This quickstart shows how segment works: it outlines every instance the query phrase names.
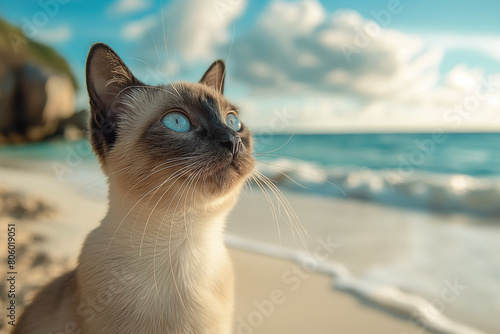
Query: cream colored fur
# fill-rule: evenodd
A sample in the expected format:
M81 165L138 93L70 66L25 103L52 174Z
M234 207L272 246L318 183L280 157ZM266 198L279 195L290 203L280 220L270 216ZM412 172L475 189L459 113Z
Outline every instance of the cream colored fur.
M44 288L25 311L13 333L18 334L80 333L85 334L151 334L155 333L182 334L227 334L232 332L233 294L233 269L223 238L224 222L253 166L251 146L247 148L245 170L240 174L230 171L224 182L194 175L178 181L174 176L183 166L156 173L151 171L169 161L155 161L155 157L139 146L142 140L140 136L154 120L162 106L172 104L174 98L195 99L201 95L213 96L221 113L229 113L231 106L215 88L199 83L192 84L180 83L159 89L131 89L120 96L120 105L127 110L121 117L118 139L112 149L99 156L103 170L108 177L109 189L109 209L100 226L89 234L83 246L76 269L55 280ZM159 191L154 190L171 177L173 178Z
M15 333L145 333L214 333L222 334L232 332L233 278L232 266L223 239L224 220L234 201L233 194L216 204L208 202L185 212L192 217L185 220L184 212L179 211L174 219L168 218L161 223L165 210L158 210L151 216L139 256L140 237L150 212L138 207L129 213L128 209L134 204L131 200L122 205L123 195L117 190L110 193L110 210L99 227L90 233L83 247L76 273L67 279L58 279L44 289L35 301L26 311L25 317L31 317L31 322L22 324ZM128 217L117 230L119 224L128 212ZM160 223L162 227L157 240L157 233Z

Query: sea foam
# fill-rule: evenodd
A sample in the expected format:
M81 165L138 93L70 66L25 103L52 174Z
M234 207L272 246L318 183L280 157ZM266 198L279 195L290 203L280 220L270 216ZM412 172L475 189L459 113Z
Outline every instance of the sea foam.
M376 202L387 205L447 213L459 212L479 215L487 217L500 217L500 177L476 177L459 174L441 174L419 171L392 169L375 170L367 168L324 167L308 162L289 159L277 159L258 163L258 170L287 189L303 191L334 197L343 197Z
M309 270L327 275L332 278L332 286L337 289L351 292L384 308L401 314L408 317L408 321L415 325L417 329L424 327L440 333L453 334L484 334L483 332L456 322L448 318L422 297L404 292L396 287L368 282L354 276L343 264L329 261L319 261L305 252L295 249L290 249L250 240L231 234L226 234L225 239L227 245L234 248L287 260L291 261Z

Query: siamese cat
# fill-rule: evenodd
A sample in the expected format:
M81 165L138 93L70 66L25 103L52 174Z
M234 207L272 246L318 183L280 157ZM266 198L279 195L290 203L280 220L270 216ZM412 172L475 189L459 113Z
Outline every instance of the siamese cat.
M136 79L116 53L104 43L91 46L86 65L86 79L91 111L90 126L90 141L109 183L109 210L100 225L89 234L83 246L76 269L56 279L43 288L24 312L13 332L17 334L101 333L140 334L164 333L173 334L223 334L232 332L233 296L233 269L223 238L226 217L236 202L239 192L254 168L251 133L239 119L238 108L223 96L225 69L223 61L215 61L206 72L199 83L176 82L163 86L149 86Z

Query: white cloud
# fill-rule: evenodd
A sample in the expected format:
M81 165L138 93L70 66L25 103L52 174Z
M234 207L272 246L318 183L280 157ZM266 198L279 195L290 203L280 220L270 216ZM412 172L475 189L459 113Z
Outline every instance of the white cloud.
M490 56L500 61L500 37L496 36L468 35L460 34L435 34L431 35L425 35L421 37L430 45L438 45L443 48L449 50L474 50Z
M164 36L171 63L175 53L178 62L172 66L183 71L218 58L227 56L232 48L229 63L229 82L252 95L251 99L235 101L248 111L246 119L251 127L267 127L272 110L280 110L285 106L296 115L287 125L288 131L402 131L412 129L416 131L430 131L436 128L457 131L476 129L500 130L500 85L469 111L458 111L474 96L474 92L488 76L480 70L459 65L443 77L440 72L443 55L449 48L462 48L466 45L458 39L447 39L448 43L432 42L427 36L409 35L393 29L386 29L352 11L329 12L316 0L304 0L296 2L273 0L246 33L237 37L232 46L232 24L242 15L247 0L217 0L213 1L191 0L175 0L163 11L163 25L161 17L156 17L156 26L152 30L158 48L163 50ZM124 33L129 38L138 38L144 34L145 28L154 25L152 19L131 24ZM147 39L149 49L141 48L142 56L154 63L158 61L157 51ZM481 46L485 41L471 43L495 56L497 48Z
M295 3L276 1L272 3L261 16L259 23L249 34L236 44L233 58L239 70L247 69L251 72L245 76L245 80L254 86L267 90L296 93L296 89L360 95L367 99L400 94L434 84L438 78L438 68L443 54L438 48L426 49L423 43L418 37L406 35L394 30L382 29L373 22L362 18L358 13L351 11L341 11L331 14L327 13L320 3L314 0L307 0ZM269 68L269 73L263 73L263 67ZM261 71L252 71L257 67Z
M354 96L318 94L310 92L306 94L293 96L279 96L253 95L250 100L237 101L245 112L245 120L256 134L262 129L266 130L276 125L275 114L285 110L288 117L284 118L283 124L279 123L279 131L292 132L345 132L349 133L362 132L408 131L429 132L437 130L457 132L466 131L500 131L500 125L500 76L491 78L493 84L490 88L482 83L488 80L482 75L473 86L462 86L458 89L454 86L452 77L460 73L472 77L476 71L459 66L450 75L450 83L439 86L423 95L417 95L404 99L378 98L366 102Z
M123 39L130 40L135 40L141 38L157 24L156 16L147 16L140 20L132 22L126 25L122 30L121 34Z
M247 4L247 0L216 0L212 1L198 0L175 0L164 9L163 18L159 18L157 26L154 34L155 38L161 39L163 44L164 33L169 42L167 47L171 49L187 63L212 60L216 57L222 57L217 52L221 46L227 45L231 41L232 33L231 24L242 15ZM152 50L153 57L156 58L156 50Z
M242 80L255 93L263 92L275 95L259 105L254 102L243 104L254 112L254 124L265 124L271 110L288 105L290 110L298 115L289 125L288 130L307 131L371 131L398 130L431 131L437 128L455 131L486 129L500 130L500 114L498 110L500 98L500 78L496 77L495 87L487 94L487 98L478 98L477 91L485 92L484 83L488 76L478 69L472 69L460 64L442 79L440 68L445 49L452 47L458 48L466 45L457 39L448 39L448 44L432 43L420 36L410 35L391 29L384 29L353 11L339 11L329 14L317 0L305 0L292 3L277 0L271 3L264 11L253 28L234 45L231 59L233 72L237 76L246 73ZM496 46L483 47L484 39L471 44L495 54Z
M115 2L111 4L109 8L109 12L113 14L117 14L119 15L132 13L136 13L143 10L150 8L152 6L152 2L149 0L115 0Z
M40 41L50 44L55 44L67 42L71 38L72 34L72 29L68 26L61 26L51 29L41 29L36 36Z

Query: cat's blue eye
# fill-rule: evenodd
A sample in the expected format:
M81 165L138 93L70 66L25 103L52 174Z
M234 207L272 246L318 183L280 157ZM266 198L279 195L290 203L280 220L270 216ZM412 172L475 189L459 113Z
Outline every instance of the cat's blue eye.
M162 124L171 129L178 132L189 132L191 128L191 125L188 118L184 115L182 113L176 112L171 112L163 117L161 120Z
M233 113L229 113L226 117L226 121L227 125L233 129L233 130L238 132L239 131L241 130L241 122L239 118Z

